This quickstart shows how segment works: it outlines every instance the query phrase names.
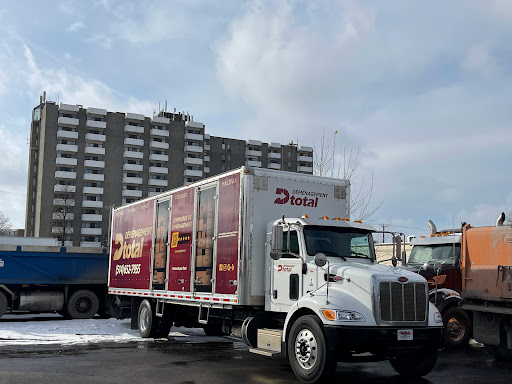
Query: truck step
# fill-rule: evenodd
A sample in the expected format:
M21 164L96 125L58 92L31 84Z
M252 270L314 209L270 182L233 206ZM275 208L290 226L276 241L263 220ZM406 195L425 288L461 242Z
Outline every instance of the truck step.
M270 357L274 357L281 356L281 353L265 349L255 348L249 348L249 352L265 356Z
M257 334L257 348L260 350L267 350L273 353L282 353L282 341L281 343L283 331L280 329L268 329L264 328L262 329L258 329Z

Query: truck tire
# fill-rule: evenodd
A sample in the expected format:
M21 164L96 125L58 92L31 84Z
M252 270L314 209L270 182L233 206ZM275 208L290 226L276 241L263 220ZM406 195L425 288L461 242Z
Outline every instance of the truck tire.
M5 313L7 309L8 304L7 299L3 292L0 291L0 317L2 317Z
M222 331L222 324L210 323L207 324L202 327L206 336L223 336L227 335Z
M289 360L294 374L302 381L306 383L313 383L318 382L328 377L335 372L337 362L334 353L329 353L328 348L321 323L317 317L312 315L306 315L297 319L291 328L287 348Z
M397 373L398 373L402 376L410 378L418 378L426 375L432 371L437 361L438 354L438 350L436 346L430 344L426 344L418 349L412 350L390 359L390 363Z
M459 348L467 345L472 336L472 328L471 321L466 311L463 310L454 306L451 306L444 311L442 315L445 328L445 346L448 348Z
M140 303L138 314L138 325L139 333L142 338L154 338L159 336L158 334L160 322L158 317L156 317L154 307L149 300L145 299Z
M99 306L99 300L96 295L92 292L88 290L79 290L72 294L68 301L66 305L66 311L69 316L74 319L87 319L91 318L98 312Z

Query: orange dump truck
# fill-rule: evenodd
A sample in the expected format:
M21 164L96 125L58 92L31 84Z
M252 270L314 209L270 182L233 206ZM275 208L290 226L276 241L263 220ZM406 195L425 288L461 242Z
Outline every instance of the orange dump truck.
M462 294L463 300L459 306L473 313L473 337L479 342L483 343L488 353L498 359L512 361L512 226L503 226L504 214L498 219L496 227L472 227L468 225L463 226L462 247L462 277L463 281Z

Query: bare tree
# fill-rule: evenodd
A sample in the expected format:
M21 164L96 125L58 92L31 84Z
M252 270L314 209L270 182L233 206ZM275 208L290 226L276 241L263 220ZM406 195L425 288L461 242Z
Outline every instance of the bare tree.
M10 231L12 228L12 224L10 218L7 216L1 211L0 212L0 235L7 235Z
M314 174L321 176L327 176L349 180L351 184L350 209L350 213L351 217L361 220L368 220L381 207L382 201L376 205L372 205L373 189L373 174L369 186L364 177L360 177L358 173L359 163L359 147L347 149L344 145L341 156L336 153L336 138L339 131L334 131L334 135L331 146L326 140L325 129L320 139L320 147L318 148L314 144Z
M52 218L52 235L60 241L61 246L64 246L66 240L73 232L72 224L74 219L75 203L74 197L75 187L71 185L61 185L61 187L55 195L54 206L54 210Z

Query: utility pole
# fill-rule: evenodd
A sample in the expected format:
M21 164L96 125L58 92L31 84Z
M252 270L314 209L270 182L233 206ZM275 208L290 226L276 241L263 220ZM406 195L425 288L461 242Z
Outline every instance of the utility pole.
M383 233L385 230L389 225L383 224L381 224L382 228ZM383 238L382 239L382 243L386 242L385 241L385 235L386 234L382 233Z

